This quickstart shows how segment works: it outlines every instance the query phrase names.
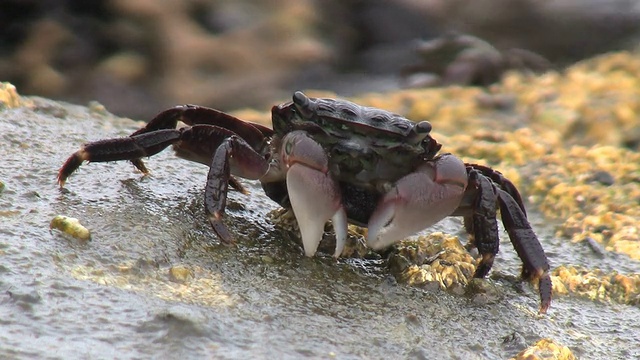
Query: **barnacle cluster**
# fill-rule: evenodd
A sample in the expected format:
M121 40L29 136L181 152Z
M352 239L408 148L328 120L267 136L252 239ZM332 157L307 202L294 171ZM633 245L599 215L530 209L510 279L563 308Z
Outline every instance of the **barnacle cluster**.
M462 245L457 237L439 232L426 236L422 236L405 241L398 245L396 251L390 256L390 265L392 273L402 282L415 286L428 286L435 283L440 289L453 289L460 288L468 284L472 279L476 267L475 260Z

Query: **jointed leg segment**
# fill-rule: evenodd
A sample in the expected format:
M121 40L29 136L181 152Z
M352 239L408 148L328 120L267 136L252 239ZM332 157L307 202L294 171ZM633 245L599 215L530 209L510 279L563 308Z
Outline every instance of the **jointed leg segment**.
M467 165L469 180L468 192L473 198L465 215L465 226L467 230L473 237L474 243L482 257L473 277L484 278L491 268L499 247L499 236L496 218L497 213L496 209L499 207L503 224L516 251L523 263L522 276L525 280L538 280L538 284L541 301L540 313L546 312L551 302L552 286L549 274L550 267L543 249L529 223L519 194L511 182L498 173L490 174L490 169L485 167L478 169L476 165Z

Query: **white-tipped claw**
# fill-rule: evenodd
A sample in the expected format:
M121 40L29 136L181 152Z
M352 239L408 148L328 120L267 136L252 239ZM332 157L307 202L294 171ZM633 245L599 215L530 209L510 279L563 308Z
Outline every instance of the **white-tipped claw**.
M398 180L393 188L387 193L379 204L369 220L367 242L368 246L374 249L382 249L406 237L414 234L432 225L451 214L460 205L467 183L467 177L464 163L456 157L446 154L435 161Z
M311 257L315 254L323 235L325 223L332 217L337 219L339 224L342 220L339 214L342 208L339 188L333 179L326 174L300 164L292 164L287 173L287 188L292 208L300 229L305 255ZM346 226L346 215L344 215ZM344 240L342 242L344 247Z

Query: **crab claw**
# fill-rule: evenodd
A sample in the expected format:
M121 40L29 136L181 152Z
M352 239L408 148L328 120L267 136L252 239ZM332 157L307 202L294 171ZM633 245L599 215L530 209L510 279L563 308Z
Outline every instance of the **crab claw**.
M328 163L326 155L321 146L303 133L294 131L290 133L283 139L282 152L282 159L288 168L286 178L288 194L293 211L300 227L305 255L310 257L314 255L321 240L325 224L328 220L332 219L337 238L334 256L338 257L342 252L347 237L347 216L341 202L341 192L337 182L328 173Z
M300 228L305 255L311 257L315 254L323 235L325 223L332 217L337 239L334 256L338 257L342 253L347 233L346 229L347 225L346 214L340 203L340 194L339 189L332 179L325 174L299 164L293 164L287 174L287 187L292 208Z
M344 249L348 233L347 214L342 206L332 217L332 223L334 228L336 239L336 246L334 256L336 258L340 257Z
M456 157L450 154L443 154L416 171L398 180L395 185L383 198L369 220L367 244L374 249L382 249L405 237L412 235L432 225L453 213L462 200L467 183L467 175L464 163Z

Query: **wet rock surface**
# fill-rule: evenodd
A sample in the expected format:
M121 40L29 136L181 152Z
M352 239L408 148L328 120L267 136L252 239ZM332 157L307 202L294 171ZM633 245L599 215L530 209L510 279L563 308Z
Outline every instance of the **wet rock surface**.
M152 174L143 178L129 163L84 164L61 191L54 182L61 163L84 142L129 134L143 123L112 116L97 103L85 108L38 98L17 98L7 85L0 96L16 100L11 105L3 100L0 121L2 163L0 202L0 274L3 357L55 358L79 356L103 358L117 349L120 357L172 356L233 358L244 357L314 358L323 357L350 358L397 356L436 358L505 358L562 353L585 359L638 357L637 340L640 336L638 299L637 210L636 192L637 153L625 139L638 112L638 73L626 70L638 65L631 54L615 54L581 64L565 73L530 77L514 74L487 90L465 88L431 89L362 95L358 102L399 112L416 120L430 119L443 149L461 155L465 161L489 164L514 181L529 203L530 219L551 261L555 295L548 315L538 316L538 295L532 285L519 281L520 262L505 236L492 271L486 280L469 279L475 265L460 219L448 218L421 235L400 244L393 253L372 255L359 245L362 230L350 227L352 243L343 259L333 261L331 248L313 259L305 258L296 240L295 225L251 182L245 182L252 194L248 197L232 191L226 220L239 242L233 249L220 245L207 224L202 199L207 168L177 159L168 150L147 161ZM59 215L76 218L91 232L91 241L81 241L49 229L51 220ZM246 119L268 121L265 113L247 110L235 114ZM568 130L577 123L593 136L579 136ZM599 120L611 121L610 126L596 129Z

